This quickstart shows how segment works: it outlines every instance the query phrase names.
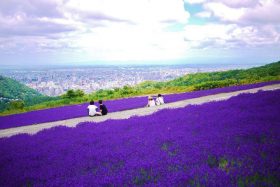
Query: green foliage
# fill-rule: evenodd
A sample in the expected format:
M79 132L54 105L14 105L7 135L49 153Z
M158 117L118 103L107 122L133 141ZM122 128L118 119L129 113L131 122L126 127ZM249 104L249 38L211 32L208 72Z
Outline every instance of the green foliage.
M76 97L75 91L71 89L70 90L69 89L65 95L65 98L72 98Z
M20 112L24 111L28 111L73 104L87 102L91 100L97 100L101 99L104 100L122 98L134 96L148 95L149 94L187 92L197 90L201 90L224 87L228 86L239 85L262 82L276 80L280 80L280 61L273 63L264 66L242 70L233 70L220 72L202 73L189 74L173 80L165 82L145 81L133 87L128 85L121 88L117 88L105 90L102 89L87 95L81 90L68 90L67 93L59 97L47 97L40 94L34 90L23 85L11 79L0 76L0 97L16 99L20 99L24 101L25 105L23 109ZM7 101L1 100L0 103L0 111L7 109ZM5 115L19 112L17 108L17 110L7 110L1 113L0 115ZM210 165L217 163L212 163L212 158L209 158Z
M12 79L1 76L0 77L0 97L2 97L12 99L24 99L29 96L38 97L38 96L42 96L42 94Z
M142 167L138 175L135 176L133 180L133 184L137 186L141 186L146 185L150 183L152 184L152 183L156 184L158 179L158 175L154 175L152 169L144 169Z
M278 177L277 179L277 176L269 175L264 175L257 173L253 174L255 175L247 176L243 176L238 179L237 185L238 187L253 186L278 186L280 185L280 181Z
M76 92L76 96L79 97L83 97L85 95L84 91L78 89Z
M219 168L223 170L227 170L226 169L228 166L228 160L225 158L221 158L219 161Z
M210 168L218 167L219 163L219 162L217 157L213 155L208 155L207 163Z
M280 62L274 63L259 67L247 69L248 70L232 70L221 72L201 73L191 74L175 79L171 81L167 82L167 85L172 86L194 86L195 90L208 89L228 86L260 82L275 80L280 80Z
M227 79L229 80L224 80L208 81L200 83L194 85L194 90L203 90L217 88L222 87L226 87L232 85L236 85L238 84L237 80L231 79Z
M22 110L24 107L24 101L20 100L16 100L9 102L8 106L8 110Z
M0 100L0 111L3 111L7 109L7 107L8 101L4 100Z
M0 102L0 111L2 111L6 109L12 110L10 104L11 106L10 102L14 100L21 100L23 101L25 106L31 106L40 103L53 100L57 100L59 98L53 97L48 97L41 94L35 90L28 87L12 79L4 77L0 75L0 97L2 98Z
M67 99L71 99L79 97L82 97L86 94L81 90L76 90L76 91L72 89L69 90L65 93L67 94L62 95L62 98Z
M134 92L136 92L136 90L133 90L135 89L130 86L124 86L120 91L120 95L122 96L126 96L133 95Z

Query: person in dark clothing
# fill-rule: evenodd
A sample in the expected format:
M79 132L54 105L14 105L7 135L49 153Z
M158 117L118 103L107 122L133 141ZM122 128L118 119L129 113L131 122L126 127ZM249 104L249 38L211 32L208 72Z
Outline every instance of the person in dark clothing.
M101 114L103 115L107 115L108 111L106 106L103 104L102 100L99 100L100 110Z

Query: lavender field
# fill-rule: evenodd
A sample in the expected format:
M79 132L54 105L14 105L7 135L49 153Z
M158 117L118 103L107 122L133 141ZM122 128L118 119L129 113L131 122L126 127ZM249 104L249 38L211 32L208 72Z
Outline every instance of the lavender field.
M0 129L3 129L15 127L40 123L49 122L67 119L85 116L87 116L87 110L86 110L88 103L83 103L85 104L74 105L42 110L34 111L25 113L6 116L0 116ZM273 84L280 83L280 81L272 81L268 82L253 84L238 86L233 86L229 87L206 90L176 94L164 95L166 103L172 102L204 96L212 94L223 93L254 88L260 87ZM133 97L135 98L130 98L114 100L104 101L110 111L108 112L113 112L144 107L147 103L147 97Z
M178 109L160 111L149 116L141 117L135 117L125 120L111 120L100 123L83 123L75 128L58 127L43 131L33 136L23 135L0 139L0 186L94 186L98 185L109 186L134 186L138 185L153 186L280 186L280 114L280 90L276 91L259 92L255 94L243 94L225 101L215 102Z

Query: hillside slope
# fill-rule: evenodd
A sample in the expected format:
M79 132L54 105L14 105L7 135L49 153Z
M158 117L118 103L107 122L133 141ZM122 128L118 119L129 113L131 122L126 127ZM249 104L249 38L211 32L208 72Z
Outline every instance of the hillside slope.
M62 186L66 185L71 186L77 185L82 186L280 186L280 135L280 118L279 114L280 106L280 90L277 91L259 92L255 94L243 94L225 101L189 106L184 108L163 110L148 116L131 118L122 120L109 120L97 124L88 122L79 125L75 128L60 127L52 128L31 136L27 134L15 136L8 138L0 138L0 179L0 186Z
M209 89L222 87L234 85L239 85L276 80L280 80L280 61L277 62L258 67L248 69L244 70L232 70L220 72L202 73L189 74L173 80L166 82L154 82L150 81L142 83L137 87L140 89L159 89L184 91L188 91Z
M14 99L26 99L26 98L42 96L42 94L41 94L35 90L28 87L10 78L7 78L0 75L0 96L5 98Z
M52 100L51 97L48 97L41 94L35 90L28 87L23 84L22 84L17 81L10 78L4 77L0 75L0 111L6 108L7 108L8 103L14 100L19 100L23 101L26 106L33 105L44 101L51 100Z

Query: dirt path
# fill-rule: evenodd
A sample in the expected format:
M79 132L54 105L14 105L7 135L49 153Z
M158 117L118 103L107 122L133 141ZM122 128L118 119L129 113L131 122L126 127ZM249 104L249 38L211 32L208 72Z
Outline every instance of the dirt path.
M151 114L159 110L169 108L177 108L184 107L188 105L201 104L213 101L225 100L231 97L236 96L242 93L255 93L261 90L273 90L280 89L280 84L271 85L252 89L231 92L227 93L223 93L205 96L197 98L189 99L175 102L155 107L149 108L140 108L111 113L105 116L93 117L83 117L75 118L64 120L54 122L50 122L33 125L18 127L0 130L0 138L5 137L9 137L14 135L23 133L34 134L44 129L52 128L53 127L62 125L70 127L74 127L78 124L82 122L101 122L110 119L127 119L133 116L142 116Z

